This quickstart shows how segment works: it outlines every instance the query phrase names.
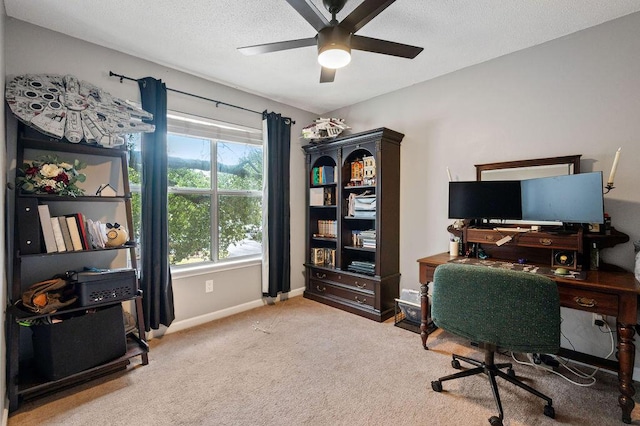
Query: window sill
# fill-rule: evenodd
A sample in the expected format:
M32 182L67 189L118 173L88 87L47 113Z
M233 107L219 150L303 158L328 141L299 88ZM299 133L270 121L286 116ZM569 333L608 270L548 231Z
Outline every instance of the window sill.
M240 260L233 260L216 263L208 263L195 266L191 265L171 266L171 274L173 279L179 279L225 271L230 270L239 269L261 265L263 261L259 255L258 257L244 258Z

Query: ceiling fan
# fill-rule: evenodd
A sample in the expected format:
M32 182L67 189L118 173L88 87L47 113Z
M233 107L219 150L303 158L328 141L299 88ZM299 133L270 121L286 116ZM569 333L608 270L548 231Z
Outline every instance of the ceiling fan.
M352 49L413 59L421 52L423 48L358 35L354 34L396 0L365 0L340 22L336 21L336 15L346 5L347 0L322 0L325 7L331 14L332 18L329 22L324 15L318 10L311 0L286 0L300 15L316 29L317 33L315 37L242 47L237 49L246 55L254 55L317 45L318 51L318 61L322 67L320 83L334 82L336 69L345 66L350 62Z

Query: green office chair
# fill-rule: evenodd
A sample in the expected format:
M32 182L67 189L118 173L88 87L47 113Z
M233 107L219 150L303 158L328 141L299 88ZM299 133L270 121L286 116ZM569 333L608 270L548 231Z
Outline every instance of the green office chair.
M433 391L442 392L442 382L483 373L489 377L499 416L492 416L489 420L492 426L501 426L504 418L496 377L501 378L545 400L544 415L555 418L552 399L520 381L516 378L511 363L494 364L494 356L497 348L520 353L557 353L560 345L560 304L557 286L549 277L523 272L479 266L456 264L445 264L435 268L431 314L434 322L438 327L478 343L485 352L484 362L453 354L451 365L457 369L461 368L459 359L477 367L443 377L431 383Z

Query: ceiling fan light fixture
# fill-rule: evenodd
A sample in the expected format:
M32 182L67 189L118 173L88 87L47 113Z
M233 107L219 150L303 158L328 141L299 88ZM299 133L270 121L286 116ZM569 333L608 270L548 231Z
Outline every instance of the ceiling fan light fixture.
M323 50L319 51L318 60L320 65L326 68L335 69L341 68L349 64L351 60L351 56L350 49L344 46L329 46Z
M351 49L350 44L351 38L351 34L347 31L338 26L331 26L323 29L317 34L318 50L318 61L320 65L326 68L335 69L341 68L349 64L351 60Z

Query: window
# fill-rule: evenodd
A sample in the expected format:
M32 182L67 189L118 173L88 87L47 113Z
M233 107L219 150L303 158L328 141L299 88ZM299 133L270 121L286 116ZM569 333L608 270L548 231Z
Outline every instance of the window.
M168 209L170 264L175 265L222 261L243 257L259 255L262 250L262 190L263 166L262 131L174 113L169 113L168 118ZM130 137L130 178L133 195L134 222L136 230L140 230L140 134Z

